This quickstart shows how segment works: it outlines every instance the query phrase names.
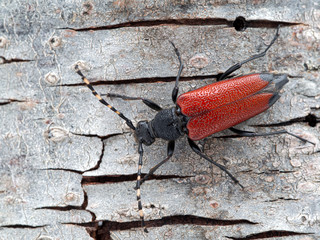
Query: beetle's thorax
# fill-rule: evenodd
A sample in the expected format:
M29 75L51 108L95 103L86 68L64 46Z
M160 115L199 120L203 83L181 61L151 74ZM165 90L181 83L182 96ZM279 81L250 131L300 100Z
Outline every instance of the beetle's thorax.
M146 145L151 145L155 140L155 138L161 138L170 141L178 139L180 136L184 135L186 131L185 128L187 120L185 119L186 117L179 113L175 107L168 109L163 109L157 113L153 120L149 121L139 121L135 132L137 136L138 140Z

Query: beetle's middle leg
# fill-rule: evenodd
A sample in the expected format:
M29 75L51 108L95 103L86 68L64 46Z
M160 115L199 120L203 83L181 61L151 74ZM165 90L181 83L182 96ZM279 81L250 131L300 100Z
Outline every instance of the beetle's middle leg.
M269 49L274 43L279 36L279 31L280 25L278 25L276 33L272 41L271 42L263 52L257 54L252 56L247 59L232 66L228 69L222 74L220 76L217 80L218 81L224 80L225 79L232 73L240 68L241 68L242 65L246 63L256 59L259 58L264 57L266 53Z

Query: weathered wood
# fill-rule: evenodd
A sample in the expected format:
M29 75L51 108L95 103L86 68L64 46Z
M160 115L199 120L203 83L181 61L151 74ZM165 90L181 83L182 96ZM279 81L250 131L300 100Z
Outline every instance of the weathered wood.
M2 78L0 98L0 165L0 239L93 239L226 239L230 237L237 239L256 234L256 238L262 238L263 233L273 231L276 240L285 231L283 239L320 239L319 217L320 194L319 129L319 88L320 10L316 2L306 0L285 2L271 1L128 1L47 2L40 0L23 3L16 1L0 3L0 74ZM178 68L178 61L169 40L173 41L180 51L184 65L180 94L215 81L213 77L238 61L263 50L272 38L279 23L281 23L280 36L265 57L244 65L236 74L265 71L287 73L291 81L284 87L281 99L268 111L240 125L239 128L263 132L273 131L265 125L273 123L286 123L282 128L315 142L317 146L306 144L288 135L250 138L214 138L231 133L227 130L200 142L205 154L225 165L245 187L243 191L218 169L192 153L185 138L177 141L174 158L156 172L158 179L152 179L142 185L142 202L150 233L145 235L140 226L134 187L138 161L137 146L133 133L120 118L100 104L83 84L73 68L76 63L81 63L88 78L100 84L94 86L99 93L113 92L133 96L142 96L152 99L164 107L172 106L171 93ZM140 120L151 119L155 113L139 102L110 99L111 103L136 123ZM145 147L144 174L166 156L166 142L158 141L153 146ZM240 15L251 21L246 32L237 32L232 26L232 21ZM262 124L260 128L249 125Z

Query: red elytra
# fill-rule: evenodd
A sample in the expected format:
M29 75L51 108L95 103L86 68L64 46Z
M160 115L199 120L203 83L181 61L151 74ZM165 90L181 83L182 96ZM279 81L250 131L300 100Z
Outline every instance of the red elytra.
M224 130L244 121L268 109L278 98L278 89L288 82L286 75L275 75L266 73L264 74L253 74L217 82L183 94L178 97L177 104L181 108L181 113L190 118L187 124L188 136L191 140L199 140L209 136L217 132Z

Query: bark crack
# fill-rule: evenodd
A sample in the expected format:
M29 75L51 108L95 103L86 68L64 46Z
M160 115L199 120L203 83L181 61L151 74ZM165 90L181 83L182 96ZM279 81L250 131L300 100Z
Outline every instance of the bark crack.
M226 237L233 240L246 240L263 239L268 238L283 237L290 236L305 235L309 235L313 233L310 233L298 232L279 230L269 230L271 231L267 231L253 234L247 235L248 236L238 238L234 237Z
M103 140L105 139L101 138L102 146L101 154L100 155L99 160L98 160L96 165L93 167L89 169L84 171L83 173L86 172L92 171L98 169L99 169L101 163L104 155L105 149L105 145ZM83 180L84 176L82 176L81 186L82 185L83 187ZM113 134L113 136L119 135L121 134Z
M36 226L28 225L18 224L14 224L12 225L2 225L1 228L19 228L23 229L23 228L27 229L31 229L40 228L46 227L49 225L42 225Z
M2 61L0 61L0 65L3 64L17 63L20 62L30 62L35 60L24 59L16 58L6 59L5 57L1 56L0 55L0 59L2 59Z
M135 172L134 174L122 175L110 175L90 176L83 176L82 180L82 184L84 185L99 184L110 184L114 183L132 181L136 181L137 175ZM174 179L179 178L181 179L193 177L195 176L190 176L170 175L152 175L145 181L154 180ZM142 178L147 174L145 173L140 175Z
M176 76L171 76L173 77L157 77L143 78L131 79L123 80L125 79L117 80L98 80L90 79L91 85L95 86L98 85L108 85L129 84L134 84L149 83L168 82L172 82L176 81ZM220 74L208 75L201 75L184 77L180 77L179 81L183 82L184 81L201 80L206 79L217 79L223 73L218 73ZM85 86L85 83L77 83L73 84L62 84L57 86L67 87L70 87Z
M191 215L172 215L174 216L169 216L159 219L146 221L146 225L148 228L153 227L161 227L167 225L188 225L213 226L225 226L243 224L255 225L256 223L245 219L225 220L217 219L202 217ZM111 240L111 231L122 231L141 227L141 222L139 221L124 222L106 221L100 221L99 224L97 222L83 223L63 223L66 224L72 224L85 227L89 229L90 236L97 240L103 239L106 240ZM94 232L91 230L97 228Z
M83 203L79 206L74 205L60 206L42 206L44 207L35 208L35 210L42 210L44 209L49 210L64 211L79 210L83 210L89 213L92 217L91 221L93 221L93 223L96 219L96 215L91 211L87 209L86 209L88 205L88 196L84 189L82 188L83 189L84 197Z
M102 136L95 134L88 134L80 133L70 132L71 134L79 136L88 137L92 137L101 138L99 139L103 140L116 136L121 135L127 133L127 132L118 133L110 134L103 136ZM88 171L87 169L86 171Z
M0 99L4 101L5 102L0 102L0 107L2 105L6 105L16 102L29 102L25 100L13 99L9 98L11 99Z
M224 18L192 18L194 19L186 18L181 18L179 19L172 19L150 20L146 20L127 22L116 24L112 24L103 26L99 26L82 28L73 28L69 27L63 28L58 28L61 29L72 30L81 32L86 31L100 31L124 28L147 27L151 27L167 25L195 26L199 26L224 25L230 27L234 27L237 29L234 23L238 20L232 21L234 20L228 20ZM242 22L246 27L257 28L265 27L266 28L275 28L279 25L284 26L301 25L304 23L294 22L279 21L265 20L251 20L247 21L243 17Z
M279 197L280 198L264 201L266 202L270 202L285 201L299 201L300 199L291 198L287 198Z

